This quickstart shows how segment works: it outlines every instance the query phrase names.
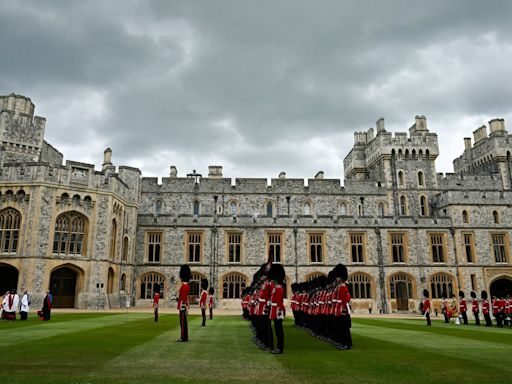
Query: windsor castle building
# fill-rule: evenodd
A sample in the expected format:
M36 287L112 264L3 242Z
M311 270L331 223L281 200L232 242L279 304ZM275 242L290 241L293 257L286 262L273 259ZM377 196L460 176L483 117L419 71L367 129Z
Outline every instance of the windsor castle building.
M169 176L161 179L143 177L137 168L113 165L111 149L105 149L101 171L93 165L68 160L64 163L62 154L44 139L45 119L34 115L34 105L28 97L11 94L0 99L0 290L27 288L37 305L48 288L53 292L55 307L96 308L113 308L127 305L150 306L154 283L161 284L164 305L174 306L172 299L179 285L178 273L180 264L189 263L193 273L191 292L193 299L200 292L198 283L203 276L212 283L219 306L238 308L241 289L250 284L253 275L268 258L285 265L288 296L291 283L306 280L329 271L339 262L347 265L355 311L366 311L369 305L384 312L415 311L424 288L428 289L436 307L442 296L485 289L499 296L512 290L511 240L512 236L512 139L502 119L493 120L473 132L473 138L464 138L465 150L454 162L454 174L436 173L435 161L439 153L437 134L429 131L425 117L419 115L407 132L388 133L381 118L374 128L354 134L354 145L344 160L345 180L324 179L322 171L309 180L287 178L284 172L274 179L233 179L224 177L220 166L210 166L207 176L194 172L182 177L172 165Z

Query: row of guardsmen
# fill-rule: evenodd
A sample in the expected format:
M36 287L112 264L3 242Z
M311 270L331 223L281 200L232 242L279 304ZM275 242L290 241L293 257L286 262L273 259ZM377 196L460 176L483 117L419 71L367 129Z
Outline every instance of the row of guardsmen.
M339 264L326 276L320 276L310 281L292 284L291 309L293 313L296 327L309 331L312 335L330 343L340 350L347 350L352 349L350 296L346 283L348 276L347 268L343 264ZM244 318L250 320L255 333L253 340L262 350L272 350L273 341L270 321L274 316L272 311L276 306L278 318L281 314L284 319L285 311L281 294L276 302L274 294L277 281L272 268L283 268L279 264L274 264L268 269L268 264L262 266L254 276L252 285L244 290L242 304ZM273 353L282 353L283 346L279 339L278 326L276 325L277 348ZM280 281L281 287L284 279L284 270ZM273 267L277 265L281 267Z
M492 322L491 313L496 321L496 326L502 329L504 325L512 326L512 299L509 294L507 295L502 294L498 297L493 297L491 302L488 299L488 291L482 290L480 295L481 301L481 311L480 304L475 291L471 291L471 311L475 321L475 325L480 326L480 313L482 314L485 322L485 326L492 327ZM468 304L466 301L464 292L460 289L458 304L455 299L455 295L452 295L450 302L444 293L441 307L441 311L444 317L444 322L448 324L453 317L456 324L461 324L468 325ZM423 292L424 298L422 302L421 310L427 321L427 325L431 325L430 317L431 307L428 290L426 288Z

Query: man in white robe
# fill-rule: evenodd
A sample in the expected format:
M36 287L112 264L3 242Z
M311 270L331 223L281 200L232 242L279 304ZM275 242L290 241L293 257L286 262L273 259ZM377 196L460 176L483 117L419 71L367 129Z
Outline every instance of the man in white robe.
M29 296L27 291L25 290L23 295L21 299L20 314L20 315L21 320L27 320L28 316L29 309L30 303L30 296Z
M19 304L19 297L15 292L15 290L14 290L10 292L4 297L3 304L3 315L6 320L15 320L16 318L16 312L18 308Z

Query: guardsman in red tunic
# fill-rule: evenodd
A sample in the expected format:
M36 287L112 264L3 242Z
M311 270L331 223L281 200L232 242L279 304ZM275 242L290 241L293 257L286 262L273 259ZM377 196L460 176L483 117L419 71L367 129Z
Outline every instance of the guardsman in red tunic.
M498 327L503 328L504 322L505 324L506 314L506 301L503 296L503 294L500 294L500 296L497 301L498 309L498 320L497 318Z
M179 290L178 301L177 309L179 310L180 320L181 335L179 341L184 342L188 342L188 333L187 314L189 307L189 302L188 297L190 290L189 283L191 276L191 271L189 266L185 264L181 266L179 276L182 282Z
M432 326L431 322L430 315L431 306L429 298L429 293L427 289L424 289L423 294L424 298L422 304L422 308L423 314L425 317L427 321L427 326Z
M490 304L488 300L488 295L486 291L482 289L481 293L482 303L482 311L486 324L487 328L492 326L492 321L490 315Z
M337 311L336 312L338 320L337 328L338 332L337 336L335 339L336 347L341 350L347 350L352 348L352 340L350 330L351 326L350 309L350 302L351 298L347 287L345 283L348 278L348 272L346 266L339 264L334 269L334 276L337 282L336 292L335 296L336 296Z
M209 310L209 319L212 320L213 318L213 309L215 305L214 298L214 288L212 287L210 287L209 292L208 304Z
M475 319L475 325L480 326L479 311L479 306L476 293L477 292L471 291L470 296L471 294L472 300L472 309L473 315Z
M202 290L201 291L199 303L199 307L201 308L202 320L202 326L204 327L206 324L206 310L208 291L207 293L208 284L208 280L204 278L202 279L201 280L201 286Z
M446 294L443 294L442 299L442 305L441 309L444 317L444 322L448 324L451 316L451 314L447 297L446 298Z
M493 316L497 323L497 327L500 327L500 320L499 311L498 300L494 295L491 302Z
M506 321L507 321L509 326L512 326L512 297L509 295L507 295L506 306Z
M464 326L465 325L468 325L467 310L467 304L465 299L465 295L463 291L461 289L459 292L459 313L462 317Z
M285 316L284 295L284 291L283 284L285 276L285 272L284 267L280 264L273 263L268 276L273 281L270 302L270 320L274 322L274 327L277 341L276 342L276 348L271 350L271 353L276 354L282 354L284 350L284 340L283 321Z
M153 304L154 312L154 321L157 322L158 320L158 312L160 296L160 285L157 283L155 283L154 288Z

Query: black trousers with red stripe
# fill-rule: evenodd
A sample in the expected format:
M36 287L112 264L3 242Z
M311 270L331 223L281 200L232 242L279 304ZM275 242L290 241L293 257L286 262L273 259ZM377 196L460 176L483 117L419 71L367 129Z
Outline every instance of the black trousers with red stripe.
M187 314L186 309L181 309L180 312L180 317L181 337L181 341L188 341L188 333Z

